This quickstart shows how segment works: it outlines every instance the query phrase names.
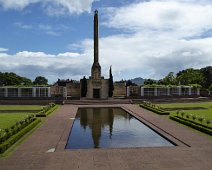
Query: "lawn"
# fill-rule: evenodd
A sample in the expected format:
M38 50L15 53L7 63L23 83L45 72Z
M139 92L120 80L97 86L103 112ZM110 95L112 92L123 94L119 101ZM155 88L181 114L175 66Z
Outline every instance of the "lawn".
M182 110L186 113L191 114L195 114L195 115L204 117L208 119L211 119L212 121L212 102L200 102L198 103L177 103L163 104L159 104L160 106L166 110L169 110L171 114L172 113L176 113L176 110Z
M31 111L38 111L42 109L44 107L40 105L0 105L0 128L3 129L8 128L15 124L18 121L23 120L27 115L34 114L29 112Z
M0 113L0 128L3 129L8 128L13 125L18 121L22 120L27 117L27 115L33 114L31 113Z
M3 110L1 111L6 110L33 110L31 111L36 110L40 110L44 107L40 105L0 105L0 111Z

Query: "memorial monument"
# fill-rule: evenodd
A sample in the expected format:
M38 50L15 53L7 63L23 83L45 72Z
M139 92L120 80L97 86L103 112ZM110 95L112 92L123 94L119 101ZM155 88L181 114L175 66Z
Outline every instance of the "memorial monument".
M81 98L90 99L106 99L113 96L113 80L111 68L110 69L109 74L110 78L108 79L103 79L105 78L101 76L101 67L99 61L99 35L98 16L98 12L99 11L95 10L94 15L94 61L91 70L91 75L88 80L84 77L85 78L81 79Z

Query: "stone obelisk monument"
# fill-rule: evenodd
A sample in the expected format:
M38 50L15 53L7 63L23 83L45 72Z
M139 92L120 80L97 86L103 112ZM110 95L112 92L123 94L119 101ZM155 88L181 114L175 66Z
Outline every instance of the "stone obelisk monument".
M92 66L91 73L92 77L94 80L98 80L101 79L101 67L99 63L99 33L98 18L98 12L99 11L95 10L94 19L94 62Z
M81 94L84 94L80 96L86 99L106 99L109 97L110 97L108 93L109 93L109 79L103 79L105 78L101 76L101 67L99 63L99 33L98 16L98 12L99 11L95 10L94 15L94 61L91 70L91 77L90 75L89 79L85 79L85 77L83 81L81 81Z

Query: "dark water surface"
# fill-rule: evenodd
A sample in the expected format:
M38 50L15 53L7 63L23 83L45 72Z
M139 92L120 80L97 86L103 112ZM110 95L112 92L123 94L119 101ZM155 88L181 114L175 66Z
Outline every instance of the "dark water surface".
M80 108L77 113L69 138L67 142L66 149L76 149L99 148L113 148L136 147L147 147L170 146L174 146L174 145L162 137L131 115L124 110L120 108Z

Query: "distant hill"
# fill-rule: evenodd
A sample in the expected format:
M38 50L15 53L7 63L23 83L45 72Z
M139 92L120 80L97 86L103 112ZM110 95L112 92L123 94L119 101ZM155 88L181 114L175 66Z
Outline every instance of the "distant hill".
M143 85L145 80L146 79L140 78L142 77L138 77L130 80L132 81L132 82L138 85Z

